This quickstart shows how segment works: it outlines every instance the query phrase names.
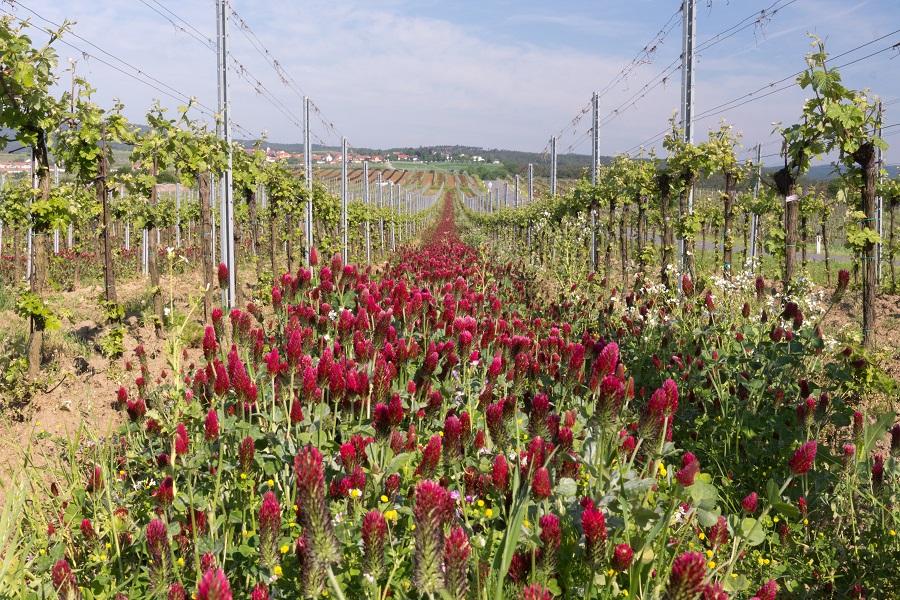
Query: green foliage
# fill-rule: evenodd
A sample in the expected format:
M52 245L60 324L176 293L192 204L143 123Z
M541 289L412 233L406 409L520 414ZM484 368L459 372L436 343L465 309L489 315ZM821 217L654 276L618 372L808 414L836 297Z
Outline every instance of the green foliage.
M846 228L846 235L847 245L861 256L868 245L882 242L882 238L878 235L877 230L864 227L855 227L851 226ZM865 223L867 220L865 213L861 211L854 211L849 214L850 219L858 223Z
M183 117L176 123L166 123L167 130L172 130L174 138L172 146L172 165L179 174L181 183L187 186L194 185L201 173L222 171L227 163L227 145L214 134L208 131L205 126L201 126L187 118L190 106L178 108ZM235 152L235 181L241 180L243 171L243 163L238 155L244 153ZM196 207L196 215L199 216L199 201Z
M92 186L99 175L101 155L105 152L107 161L111 169L113 164L112 144L128 142L134 138L134 132L121 112L124 107L122 103L117 102L109 113L92 101L91 97L95 90L82 79L78 78L75 83L80 89L71 110L67 113L67 126L58 131L55 151L65 164L69 173L73 174L81 186Z
M12 340L5 337L0 339L0 362L0 406L6 409L13 405L27 401L33 393L34 389L27 376L28 367L26 358L22 354L21 349L13 347Z
M125 353L124 338L124 331L121 326L115 325L109 328L105 333L98 338L97 343L101 353L105 358L114 359L121 357Z
M878 195L882 197L885 203L891 208L896 207L899 202L900 204L900 177L896 178L886 178L878 185Z
M31 182L25 179L11 180L7 179L0 191L0 219L5 227L18 228L27 227L30 217L28 206L34 195L32 189Z
M169 198L157 198L156 204L149 202L153 189L159 182L159 173L176 164L181 156L180 152L190 148L190 144L181 144L179 127L177 123L165 117L166 110L157 103L148 112L146 116L149 127L146 131L134 134L129 141L134 145L130 160L141 165L140 170L118 175L114 183L123 183L133 200L129 207L133 223L139 228L167 227L173 225L175 220L174 200Z
M47 133L55 130L61 122L69 99L67 93L57 100L50 95L50 89L56 82L54 71L58 63L57 54L50 45L68 31L69 22L65 21L59 29L48 31L50 39L42 48L35 48L29 36L24 31L31 25L26 21L17 22L16 16L6 13L0 20L0 78L3 87L0 96L0 124L14 132L15 139L24 146L37 148L47 143ZM0 147L5 147L10 140L2 137Z
M33 318L36 324L39 324L42 329L51 330L59 329L61 324L59 318L55 315L50 307L37 295L27 288L23 287L19 290L15 306L15 313L24 318Z
M81 218L93 212L84 208L90 208L90 197L83 192L68 185L60 185L52 188L49 196L46 200L42 198L40 189L34 189L29 209L31 221L35 231L46 232L56 229L62 229Z
M739 183L746 175L746 170L742 169L737 159L736 148L740 146L739 141L742 133L733 134L733 125L727 125L723 122L717 131L710 129L709 140L705 146L707 160L703 166L702 173L707 176L714 172L733 173Z
M50 45L68 30L69 24L66 20L58 30L50 30L50 41L40 49L33 48L30 38L23 31L29 27L27 20L17 24L14 16L7 14L0 18L0 116L0 125L14 132L16 141L33 149L40 186L28 205L26 219L37 233L43 233L53 227L69 222L72 216L67 199L58 194L54 196L49 193L49 166L48 147L50 133L60 127L70 95L65 92L59 100L50 94L56 80L53 70L57 65L57 55ZM0 148L4 147L11 139L0 137Z
M666 162L666 168L675 181L674 187L678 190L693 185L700 173L710 170L711 160L706 144L694 144L684 141L684 131L676 125L675 116L670 119L671 129L664 139L663 146L669 153Z
M254 145L253 152L249 154L236 143L233 149L233 187L236 194L241 198L246 198L255 191L257 187L264 179L267 164L265 154L261 149L262 139Z
M763 245L766 252L780 260L783 259L785 252L785 241L786 235L783 227L775 225L767 228L765 237L763 241Z
M809 119L810 125L818 131L822 141L824 152L838 151L840 162L859 178L859 158L856 153L867 143L883 150L887 149L887 143L873 134L876 118L877 104L869 99L866 93L848 89L841 82L840 72L826 66L827 56L823 41L811 33L814 49L805 57L809 68L798 77L797 82L804 89L809 88L815 96L805 102L804 117Z
M104 319L109 322L118 322L125 318L125 307L123 304L116 302L107 302L105 299L105 294L98 297L97 302L103 313Z

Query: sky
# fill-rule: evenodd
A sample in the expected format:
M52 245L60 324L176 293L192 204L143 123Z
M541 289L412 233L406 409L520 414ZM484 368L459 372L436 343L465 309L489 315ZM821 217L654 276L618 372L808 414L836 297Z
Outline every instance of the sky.
M656 146L674 110L680 107L682 23L679 0L584 1L508 0L328 0L231 0L231 112L237 139L266 135L271 142L302 142L302 95L309 95L316 108L311 128L313 142L339 146L342 135L355 148L416 147L422 145L460 145L538 152L546 150L550 136L558 135L557 152L590 154L590 102L593 92L600 92L600 153L606 156ZM900 50L890 48L900 42L900 4L894 0L697 0L697 59L695 75L695 141L701 141L724 120L742 135L744 158L758 142L769 163L777 162L778 142L772 135L774 121L789 125L799 117L806 93L793 82L810 48L810 32L826 40L826 47L848 88L868 88L886 102L885 125L900 111ZM97 90L93 99L106 108L120 98L128 118L139 124L155 98L172 114L195 96L194 118L209 121L216 106L215 0L1 0L0 9L40 27L73 20L72 31L54 44L60 56L60 87L71 85L70 65ZM900 128L887 128L886 140L900 145ZM47 38L39 31L31 32L36 44Z

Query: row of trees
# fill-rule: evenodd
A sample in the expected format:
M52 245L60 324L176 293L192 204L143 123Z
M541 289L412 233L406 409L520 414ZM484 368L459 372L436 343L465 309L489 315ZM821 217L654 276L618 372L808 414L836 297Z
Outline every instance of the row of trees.
M857 252L863 276L863 334L867 350L874 346L876 262L875 248L880 239L876 230L876 154L887 145L876 135L877 103L864 92L851 90L843 86L838 72L829 68L823 43L814 37L815 50L807 56L808 69L797 79L800 86L811 91L813 97L805 102L799 123L775 129L782 139L784 164L765 184L758 197L738 196L738 185L755 176L756 166L738 160L739 137L728 124L710 132L708 140L697 144L686 143L673 115L670 132L664 140L665 160L649 155L616 157L611 164L599 168L596 186L584 179L569 196L548 198L518 210L506 209L487 215L472 216L483 223L514 227L513 231L528 232L542 217L557 221L568 215L588 212L599 217L598 223L605 243L603 265L608 276L612 270L613 244L618 236L621 262L626 262L630 210L635 210L634 226L638 267L642 272L656 245L647 251L648 225L655 222L659 228L661 256L660 280L669 286L671 274L676 271L676 239L683 241L683 272L696 277L695 240L708 213L689 210L690 193L698 179L718 174L724 179L724 189L720 191L723 247L723 273L728 278L734 265L735 210L741 206L746 216L776 211L781 214L781 228L770 227L770 237L782 242L766 246L783 257L782 283L787 295L796 292L797 254L800 228L808 232L813 223L821 229L827 249L827 223L832 207L817 190L801 190L797 183L809 169L813 160L829 154L838 156L835 165L843 180L843 199L853 207L858 227L847 227L847 244ZM891 183L881 191L887 205L892 209L898 200ZM893 243L890 244L890 263L893 270Z
M114 203L135 228L147 230L149 274L157 335L163 336L164 310L157 249L158 229L171 225L174 214L169 203L159 201L157 189L165 174L174 172L182 185L198 189L200 244L204 284L204 312L207 319L212 308L216 261L213 255L211 190L218 175L226 167L229 147L204 125L189 116L191 106L179 107L177 118L170 118L157 102L147 113L145 128L134 127L125 119L121 102L106 110L91 99L96 90L72 71L72 89L55 96L58 60L52 44L68 31L68 21L51 33L47 44L36 48L28 34L29 23L5 14L0 20L0 125L14 133L0 141L0 148L14 141L32 150L36 184L32 188L12 186L5 191L0 218L7 226L31 230L33 267L27 289L18 291L17 311L29 319L28 370L31 379L39 374L44 333L59 322L45 300L52 230L67 228L69 224L88 221L104 258L104 307L110 321L122 317L116 290L113 240L110 235ZM294 271L294 240L309 202L313 206L314 238L319 249L327 255L340 249L341 201L320 185L308 186L303 175L277 163L269 163L258 146L252 153L233 147L233 196L247 207L243 233L250 236L250 258L255 261L257 282L263 280L264 266L261 245L263 223L268 230L269 272L277 274L276 251L282 239L287 243L287 270ZM380 223L392 227L401 220L389 210L356 202L348 206L348 225L357 229ZM135 168L113 169L113 145L131 148L129 160ZM66 180L57 186L52 183L51 158L66 165ZM264 212L258 207L257 191L264 184L269 202ZM426 214L404 215L403 222L420 222Z

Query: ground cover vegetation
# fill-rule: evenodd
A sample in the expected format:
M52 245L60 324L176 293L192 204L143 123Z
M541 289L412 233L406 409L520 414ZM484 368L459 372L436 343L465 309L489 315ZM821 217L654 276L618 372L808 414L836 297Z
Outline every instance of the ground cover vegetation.
M166 372L150 373L140 347L129 363L136 377L115 399L128 422L107 437L60 440L60 461L50 475L19 480L7 500L7 541L20 551L6 555L4 582L22 596L59 593L64 597L182 597L195 590L199 597L269 597L330 594L339 597L547 597L773 597L777 590L791 597L891 596L897 551L895 501L900 430L892 413L865 408L872 395L868 364L823 335L812 305L780 304L764 281L740 282L726 299L692 289L687 278L681 296L661 287L624 295L589 294L551 302L532 292L527 269L481 256L456 238L451 194L429 245L407 250L380 276L334 259L282 276L271 291L271 310L251 305L227 315L215 308L202 342L203 358L187 364L174 342ZM844 273L828 305L843 292L850 274Z
M300 176L253 153L236 160L235 192L242 199L243 273L240 308L227 312L215 306L214 290L227 285L228 273L211 252L210 174L220 166L225 149L183 112L175 121L153 106L146 130L130 131L114 109L100 111L84 82L75 97L37 103L55 116L20 126L23 144L51 143L73 173L65 188L49 184L49 162L40 167L38 192L11 182L4 195L4 224L40 229L34 244L49 249L49 231L90 222L106 259L91 263L44 257L51 281L78 283L75 275L104 280L101 307L113 337L125 313L114 283L137 275L138 262L110 244L118 213L162 240L179 217L196 246L148 248L152 256L147 297L153 347L110 348L124 383L107 399L119 417L106 431L83 426L65 435L42 431L22 443L5 441L22 459L3 481L4 506L0 524L0 596L15 598L343 598L667 598L885 598L897 596L900 426L892 409L897 385L881 370L879 350L859 328L833 331L827 321L855 291L848 270L838 270L827 289L789 272L790 225L781 240L785 272L774 275L738 267L730 235L739 171L729 128L713 133L707 145L687 147L673 129L667 161L618 159L604 169L595 186L583 180L571 192L521 208L485 214L471 209L462 192L478 185L471 178L421 178L429 186L441 185L441 201L428 211L406 216L360 204L352 209L351 264L340 260L339 201L322 185L309 190ZM722 263L674 265L674 238L695 236L702 221L676 208L697 176L723 172ZM5 77L29 78L10 53L49 72L55 67L51 49L34 50L22 29L0 19ZM865 103L854 95L842 128L819 141L836 145L857 188L870 192L867 166L853 176L872 139L844 139ZM821 78L824 50L810 57L810 81L819 93L806 118L845 110L814 103L851 98L833 72ZM8 291L37 332L59 321L45 287ZM159 176L167 168L199 194L180 214L159 195ZM199 263L204 291L176 308L170 283ZM113 178L107 142L132 145L137 166ZM297 219L313 203L316 247L301 259ZM389 238L404 233L391 259L364 266L367 241L387 256ZM863 219L857 231L864 283L872 238ZM605 228L618 236L595 237L590 212ZM802 170L810 145L787 156ZM644 229L656 219L661 244ZM256 194L265 183L265 209Z

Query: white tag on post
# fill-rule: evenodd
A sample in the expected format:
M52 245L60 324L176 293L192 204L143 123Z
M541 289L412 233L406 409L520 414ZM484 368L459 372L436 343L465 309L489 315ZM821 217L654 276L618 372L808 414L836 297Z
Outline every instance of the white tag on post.
M785 199L785 203L788 203L793 201L797 201L799 198L799 196L795 194L793 195L787 196Z

